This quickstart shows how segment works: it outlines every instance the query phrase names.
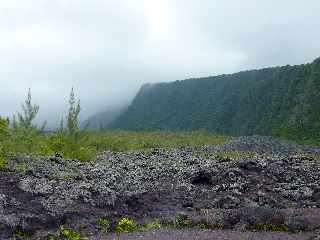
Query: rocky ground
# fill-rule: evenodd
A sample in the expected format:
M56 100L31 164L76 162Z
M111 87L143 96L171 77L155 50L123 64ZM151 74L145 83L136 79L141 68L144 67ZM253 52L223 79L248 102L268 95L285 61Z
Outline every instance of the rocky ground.
M10 239L14 232L19 240L28 237L32 239L47 239L48 233L56 234L61 226L81 233L91 239L189 239L320 239L317 232L320 227L320 149L301 146L290 142L264 137L254 136L237 138L223 145L217 146L206 146L201 149L188 148L167 150L160 149L144 152L105 152L92 161L86 163L53 157L34 158L28 157L18 157L8 160L7 169L0 172L0 239ZM124 234L119 236L102 233L98 223L103 216L109 218L113 225L122 217L127 216L140 223L153 219L160 219L165 222L175 222L177 215L184 217L190 225L187 230L162 229L145 233ZM211 230L200 231L190 227L204 225ZM281 230L277 233L261 231L262 229ZM232 154L228 157L230 151L247 152L244 154ZM222 155L216 153L227 152Z

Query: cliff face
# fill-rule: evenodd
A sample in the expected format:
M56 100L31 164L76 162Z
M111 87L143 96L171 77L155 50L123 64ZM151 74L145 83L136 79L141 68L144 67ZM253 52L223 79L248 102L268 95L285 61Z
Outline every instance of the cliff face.
M240 72L235 74L179 81L169 83L149 84L143 86L127 110L115 121L109 126L113 128L136 130L150 129L155 130L189 130L204 129L220 133L235 135L262 134L271 134L285 137L319 139L320 125L320 67L319 60L315 60L314 63L296 66L287 66Z

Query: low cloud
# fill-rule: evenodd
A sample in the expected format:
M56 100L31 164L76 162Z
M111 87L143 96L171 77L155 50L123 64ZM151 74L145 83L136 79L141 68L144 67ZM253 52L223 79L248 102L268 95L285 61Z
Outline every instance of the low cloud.
M68 96L72 86L81 100L84 117L112 106L125 104L131 100L142 83L150 82L169 81L187 78L236 72L241 70L271 66L306 63L320 56L320 48L318 42L320 31L316 26L320 19L320 3L316 0L311 0L306 3L298 0L268 1L255 0L233 1L203 0L139 0L135 1L125 0L116 1L90 0L51 1L47 0L2 0L0 4L0 84L0 115L11 115L20 110L20 104L24 99L28 88L31 88L34 99L41 107L39 120L48 119L50 125L56 124L66 111Z

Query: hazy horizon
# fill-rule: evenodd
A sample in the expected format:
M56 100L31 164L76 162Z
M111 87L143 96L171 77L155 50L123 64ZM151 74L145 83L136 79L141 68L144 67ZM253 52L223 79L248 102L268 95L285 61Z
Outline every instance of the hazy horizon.
M54 1L26 0L22 2L17 0L2 0L0 4L0 50L1 54L0 83L0 115L10 116L20 110L29 87L34 100L40 107L38 121L48 120L49 126L57 124L66 111L70 90L73 85L77 97L81 98L82 114L83 118L105 109L123 105L132 99L141 85L145 83L162 82L232 73L244 70L275 66L301 64L309 62L320 56L320 47L318 42L320 31L315 27L315 23L320 21L320 2L315 0L304 2L296 0L271 1L249 0L237 2L206 0L201 1L191 0L139 0L135 1L125 0L118 1L86 0Z

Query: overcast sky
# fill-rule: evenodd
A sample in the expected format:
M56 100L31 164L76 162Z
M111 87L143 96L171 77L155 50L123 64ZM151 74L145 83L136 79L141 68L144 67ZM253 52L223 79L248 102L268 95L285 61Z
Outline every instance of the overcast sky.
M40 106L40 119L48 118L50 124L57 122L64 112L70 90L74 86L76 94L80 97L84 116L115 105L123 104L131 100L142 83L150 82L171 81L181 79L236 72L241 70L289 64L299 64L311 61L320 55L320 0L183 0L0 0L0 115L11 115L19 110L28 88L31 88L33 98Z

